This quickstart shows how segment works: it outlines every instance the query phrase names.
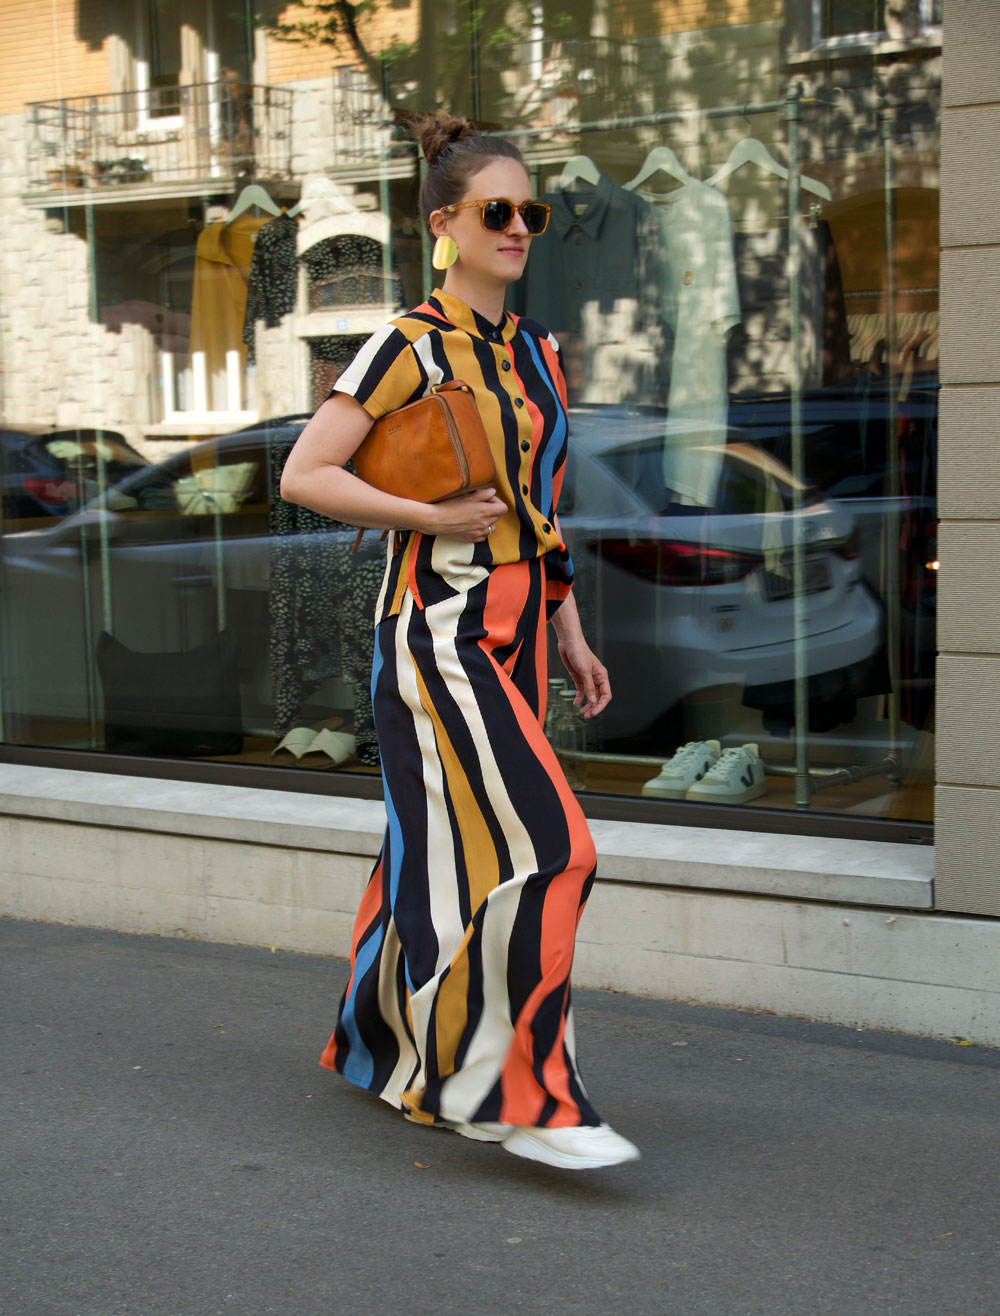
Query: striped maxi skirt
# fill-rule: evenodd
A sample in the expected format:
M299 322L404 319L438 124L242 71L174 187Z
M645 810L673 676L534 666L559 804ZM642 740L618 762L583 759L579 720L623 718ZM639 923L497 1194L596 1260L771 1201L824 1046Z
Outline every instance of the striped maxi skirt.
M400 611L377 624L372 683L375 718L382 756L388 826L385 841L357 914L350 960L351 972L335 1029L320 1062L422 1122L483 1122L556 1127L600 1123L578 1075L569 984L576 928L594 877L595 851L584 816L543 733L547 679L545 584L542 560L536 559L484 568L427 583L435 599L405 590Z

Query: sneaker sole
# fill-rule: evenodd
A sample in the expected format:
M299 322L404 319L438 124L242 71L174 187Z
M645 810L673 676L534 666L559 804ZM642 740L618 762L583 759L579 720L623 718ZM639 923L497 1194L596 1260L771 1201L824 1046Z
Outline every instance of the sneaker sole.
M677 799L684 798L689 788L683 786L677 787L670 787L654 788L652 783L648 783L643 786L641 794L645 797L652 797Z
M515 1155L556 1168L571 1170L579 1170L609 1167L639 1159L638 1148L618 1154L592 1157L562 1153L533 1137L529 1129L517 1128L503 1140L504 1149Z
M697 783L687 791L685 798L689 800L702 800L729 803L743 803L767 793L767 783L761 783L735 794L708 788L699 788L701 784Z

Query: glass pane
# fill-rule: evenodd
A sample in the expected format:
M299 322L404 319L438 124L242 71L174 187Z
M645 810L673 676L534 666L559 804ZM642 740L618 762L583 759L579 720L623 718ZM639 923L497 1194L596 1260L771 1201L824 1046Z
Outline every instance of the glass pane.
M821 36L826 37L834 37L865 33L880 32L884 27L883 12L886 0L822 0L822 15Z
M26 146L15 227L35 245L4 263L0 296L23 309L25 338L4 339L1 702L5 741L365 773L379 770L369 691L373 616L388 550L371 532L354 555L355 529L280 499L280 470L297 435L377 328L427 298L438 281L416 202L422 171L407 117L440 104L518 142L534 188L554 211L506 305L542 324L559 344L567 388L570 453L558 513L575 569L575 595L588 638L609 668L616 697L597 721L581 723L554 649L546 729L575 788L630 797L929 820L933 780L938 372L938 218L940 49L923 42L899 53L832 41L817 59L816 36L903 35L940 17L938 3L671 7L640 0L373 6L361 42L286 17L259 35L270 83L253 64L254 38L241 13L150 0L150 90L136 93L120 68L86 63L88 86L34 88L19 110ZM417 358L429 381L440 362L430 350ZM211 82L181 78L182 67L213 71ZM52 35L30 38L51 55Z

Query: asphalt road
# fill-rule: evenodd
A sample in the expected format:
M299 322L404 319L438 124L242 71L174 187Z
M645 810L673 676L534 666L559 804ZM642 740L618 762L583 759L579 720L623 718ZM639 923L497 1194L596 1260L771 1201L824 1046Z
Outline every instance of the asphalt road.
M2 919L0 926L3 1180L0 1309L4 1316L264 1316L383 1316L510 1316L514 1313L661 1316L998 1316L1000 1300L1000 1051L607 994L577 994L580 1064L599 1111L644 1151L639 1164L573 1174L537 1167L495 1147L420 1128L317 1066L347 974L344 961Z

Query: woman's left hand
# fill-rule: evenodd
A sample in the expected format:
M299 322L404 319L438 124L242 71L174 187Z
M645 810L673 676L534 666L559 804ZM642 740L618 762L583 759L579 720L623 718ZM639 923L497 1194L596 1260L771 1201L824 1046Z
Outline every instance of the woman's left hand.
M578 709L581 717L588 720L599 714L609 703L612 696L609 676L606 668L588 646L582 635L558 639L558 653L576 689L574 704Z

